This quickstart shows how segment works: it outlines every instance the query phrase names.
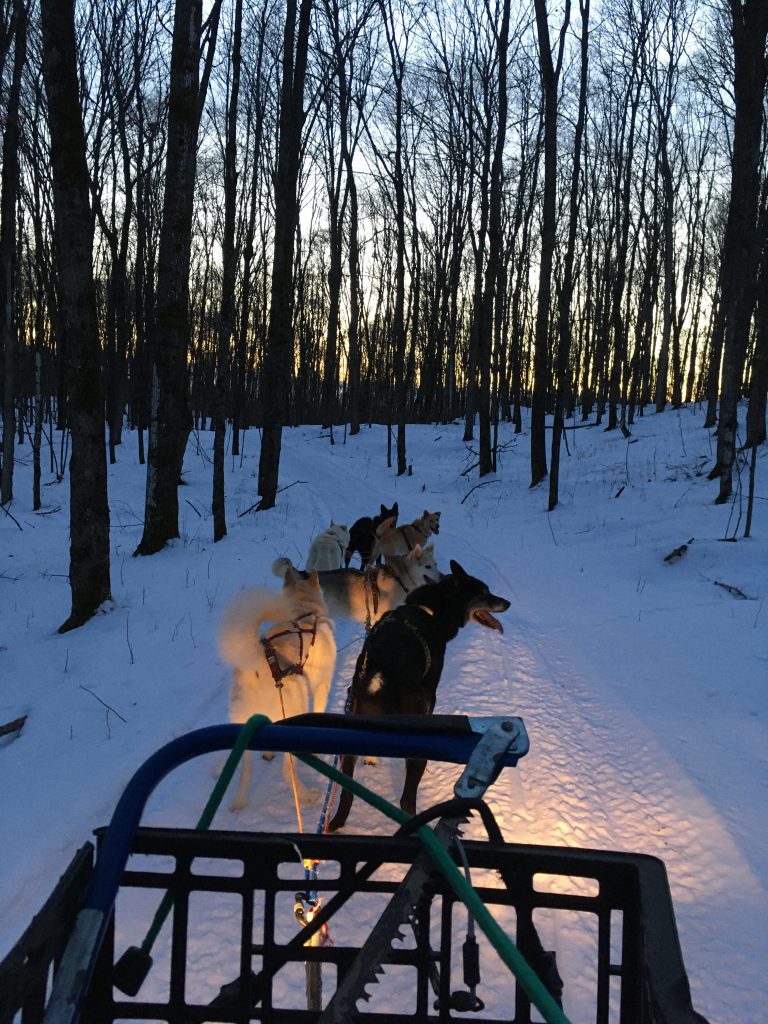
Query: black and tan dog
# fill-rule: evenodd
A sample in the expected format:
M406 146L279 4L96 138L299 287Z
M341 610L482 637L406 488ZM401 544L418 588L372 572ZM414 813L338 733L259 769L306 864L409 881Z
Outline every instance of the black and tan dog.
M457 562L450 561L451 573L437 582L420 587L409 594L404 604L382 617L369 633L357 662L350 694L352 714L371 715L393 714L418 715L433 712L447 644L470 619L502 633L504 629L492 613L507 611L511 602L492 593L484 582L467 574ZM410 814L415 814L417 789L426 767L426 760L411 758L406 760L406 779L400 802L401 808ZM350 810L353 795L343 789L338 809L329 826L331 832L344 826ZM341 771L352 778L356 760L352 754L341 758Z
M353 524L350 530L350 539L346 550L344 565L348 567L355 552L359 552L361 557L361 565L363 569L371 561L373 549L376 539L376 529L385 521L391 519L394 526L398 516L398 505L396 501L393 506L389 509L381 503L380 508L380 514L372 517L362 517Z

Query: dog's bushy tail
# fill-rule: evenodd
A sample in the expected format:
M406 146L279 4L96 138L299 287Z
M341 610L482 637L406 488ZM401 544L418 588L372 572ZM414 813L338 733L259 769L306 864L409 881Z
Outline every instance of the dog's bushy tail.
M272 565L272 573L279 578L284 579L289 568L293 568L293 564L289 558L282 556L275 560Z
M225 612L220 625L218 635L219 652L223 660L237 668L249 669L264 655L260 642L261 625L265 622L279 622L290 619L293 614L291 603L282 592L275 592L262 588L254 588L243 592L234 599Z

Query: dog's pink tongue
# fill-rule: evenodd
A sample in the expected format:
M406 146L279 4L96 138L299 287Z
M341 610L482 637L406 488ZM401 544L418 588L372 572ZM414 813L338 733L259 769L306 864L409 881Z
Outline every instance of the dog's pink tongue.
M488 628L494 629L503 634L504 631L501 622L497 619L487 610L476 610L473 614L473 618L480 624Z

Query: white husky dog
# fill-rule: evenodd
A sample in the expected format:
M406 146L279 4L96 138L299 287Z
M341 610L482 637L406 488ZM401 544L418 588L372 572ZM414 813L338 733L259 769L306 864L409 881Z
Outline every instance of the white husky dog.
M316 570L306 580L295 571L286 571L283 589L277 593L259 588L249 590L236 597L225 613L219 631L219 653L234 669L230 697L230 721L242 723L255 713L265 714L274 721L311 711L325 712L335 667L336 651L333 621L329 618ZM247 750L243 756L241 779L232 809L239 810L246 806L252 769L251 754ZM283 772L289 784L291 780L289 756L285 754L283 764ZM297 787L305 799L313 795L297 778ZM273 624L262 633L262 625ZM273 755L265 752L264 757L269 760Z
M436 582L443 577L435 560L433 543L423 547L417 545L405 555L388 555L384 566L372 564L364 571L346 568L318 572L319 579L329 614L336 618L346 618L373 625L384 613L401 605L411 591L427 583ZM296 571L287 557L280 557L272 565L273 574L284 579L289 571Z
M348 526L331 521L330 526L324 531L316 536L311 543L305 569L308 572L314 569L325 571L340 568L343 563L344 556L350 541L350 531Z

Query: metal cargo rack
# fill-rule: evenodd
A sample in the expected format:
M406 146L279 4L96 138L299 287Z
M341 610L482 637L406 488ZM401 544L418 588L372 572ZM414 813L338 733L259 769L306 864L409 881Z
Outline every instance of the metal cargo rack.
M254 750L423 757L466 765L451 799L410 819L402 814L396 835L245 832L138 827L145 802L157 783L176 766L200 754L235 746L238 726L210 727L173 741L145 762L126 789L108 828L98 831L98 856L89 870L89 850L81 850L65 880L0 969L0 1024L106 1024L136 1020L180 1024L257 1021L266 1024L424 1024L473 1020L487 1024L529 1024L533 1021L568 1021L559 1006L563 983L566 1008L571 983L592 993L588 1020L608 1024L707 1024L692 1008L664 864L656 858L635 854L506 843L481 796L504 766L514 766L529 746L520 718L469 719L462 716L359 718L314 714L257 729L247 745ZM157 962L143 994L119 982L123 917L135 928L136 907L154 907L166 903L170 922L159 934ZM450 874L436 868L419 829L429 831L507 934L525 970L507 973L486 934L474 939L474 923ZM558 953L543 950L537 930L549 916L590 922L588 942L565 922L558 927ZM200 951L206 912L217 900L222 905L212 937L213 969ZM462 838L460 829L470 815L477 816L488 834L485 840ZM303 864L321 865L309 886ZM575 954L567 946L573 935L580 936Z

